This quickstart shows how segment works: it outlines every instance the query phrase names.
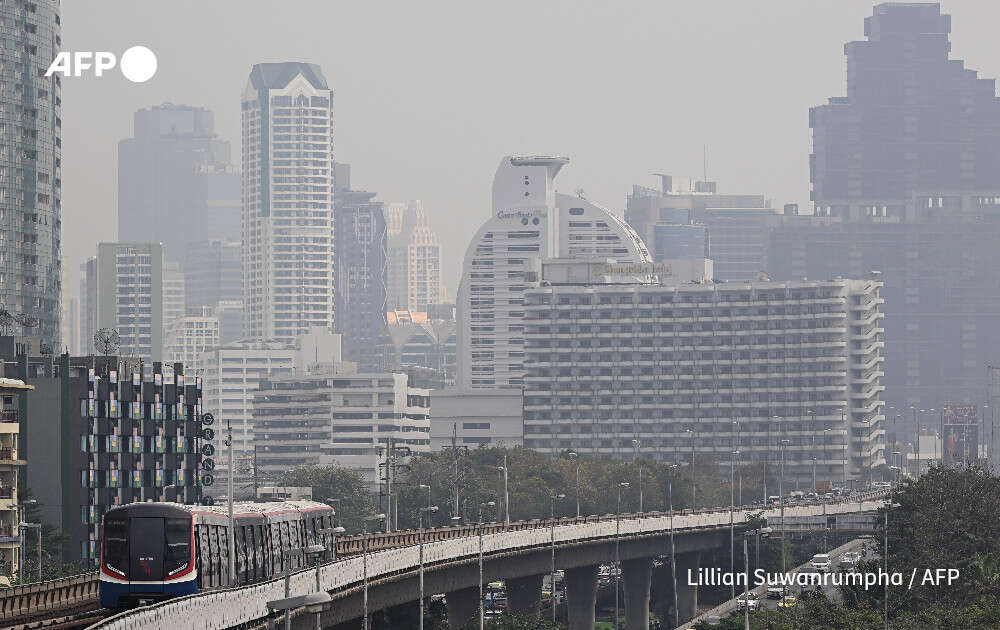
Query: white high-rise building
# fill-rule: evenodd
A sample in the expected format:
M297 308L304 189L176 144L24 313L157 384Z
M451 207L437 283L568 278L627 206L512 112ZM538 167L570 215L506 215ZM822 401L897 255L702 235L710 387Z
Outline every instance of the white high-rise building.
M334 320L334 191L332 121L332 93L318 65L289 62L255 64L242 97L242 124L243 268L247 338L292 344L297 336L319 326L332 331Z
M223 428L228 422L233 428L233 453L237 472L250 469L254 453L253 396L261 380L269 378L292 375L294 371L296 348L277 342L261 342L239 341L211 349L201 355L200 364L203 381L203 406L205 411L213 414ZM224 431L217 430L213 446L218 454L217 461L222 466L216 469L220 480L226 477L226 456L220 449ZM225 492L225 484L220 483L211 488L220 492Z
M552 180L569 159L564 157L507 157L502 158L493 181L493 213L475 235L466 253L457 301L458 323L458 388L521 388L524 369L523 299L526 273L532 268L531 259L556 257L612 259L622 263L649 263L651 258L641 239L621 218L581 197L556 193Z
M201 361L203 353L215 348L220 344L220 321L212 307L202 307L199 314L194 311L173 321L166 330L164 344L164 361L168 363L179 362L184 363L186 375L203 376L203 368Z
M387 216L387 229L389 237L389 270L387 302L390 310L427 311L427 304L435 304L444 301L441 270L441 248L436 234L431 228L420 200L415 200L402 204L389 204Z
M165 262L163 266L163 316L164 338L166 337L166 333L176 321L185 316L186 312L185 305L185 276L179 264Z

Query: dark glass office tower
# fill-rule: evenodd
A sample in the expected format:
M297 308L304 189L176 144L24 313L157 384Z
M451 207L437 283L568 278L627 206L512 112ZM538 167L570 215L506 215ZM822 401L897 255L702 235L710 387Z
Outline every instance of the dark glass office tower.
M910 441L920 427L925 435L936 430L943 405L985 403L987 366L1000 364L1000 152L1000 107L993 80L981 79L958 60L949 59L950 16L940 14L939 4L895 3L877 5L865 24L866 41L847 43L847 94L810 111L814 145L811 167L816 215L785 213L770 234L768 268L773 280L861 277L873 270L881 271L884 284L885 407L868 411L873 426Z
M61 244L61 77L57 74L45 78L45 72L61 47L60 0L36 0L32 2L0 2L0 23L5 24L3 45L0 49L0 167L0 304L13 318L4 317L3 332L38 338L50 349L58 349L60 340Z
M166 103L135 112L133 137L122 140L118 148L118 214L119 240L123 242L159 242L163 244L165 260L180 263L184 261L187 247L191 242L212 239L240 240L240 175L230 162L230 144L214 134L214 113L203 108Z
M358 362L360 371L370 372L387 369L388 348L379 345L387 326L386 318L388 259L388 238L383 203L374 200L375 193L339 189L336 194L335 225L336 322L335 332L342 334L342 353L345 360Z
M809 111L815 151L810 160L812 195L818 213L839 216L898 216L903 210L903 201L920 190L941 193L971 191L995 186L1000 176L1000 102L996 97L994 79L979 78L976 71L966 68L961 60L949 59L950 16L941 14L938 3L886 3L875 6L873 15L865 19L865 40L846 43L844 50L847 58L847 93Z

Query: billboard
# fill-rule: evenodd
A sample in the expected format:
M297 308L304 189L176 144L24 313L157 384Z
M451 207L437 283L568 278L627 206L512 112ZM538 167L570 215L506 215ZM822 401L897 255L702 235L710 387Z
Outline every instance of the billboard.
M942 431L943 453L943 464L964 462L978 459L978 421L976 405L945 405L943 409L943 424Z

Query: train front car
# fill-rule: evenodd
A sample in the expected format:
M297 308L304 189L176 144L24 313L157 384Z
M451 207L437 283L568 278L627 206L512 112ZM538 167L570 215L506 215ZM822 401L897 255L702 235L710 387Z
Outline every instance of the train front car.
M109 510L103 517L100 581L100 598L102 606L113 609L124 608L148 602L196 593L198 589L194 558L192 518L190 511L176 505L164 503L137 503Z

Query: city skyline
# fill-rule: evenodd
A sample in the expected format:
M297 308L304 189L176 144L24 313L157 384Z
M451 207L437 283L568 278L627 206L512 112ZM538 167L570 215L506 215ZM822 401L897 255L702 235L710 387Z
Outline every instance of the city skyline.
M443 245L443 281L453 297L465 244L489 211L489 178L498 155L532 152L568 154L576 158L561 182L562 193L583 187L590 199L620 214L631 183L653 184L652 170L702 176L702 145L707 145L708 177L725 183L720 193L749 192L767 195L779 209L785 201L808 207L808 156L811 144L806 109L845 91L842 45L863 37L861 24L874 3L862 2L771 3L766 14L739 3L724 3L727 13L692 3L684 7L685 21L678 23L661 7L641 5L628 17L558 6L535 17L540 22L525 34L529 40L544 32L569 46L581 32L610 28L623 48L614 71L603 47L582 62L562 61L552 74L534 69L501 100L482 98L490 72L476 73L506 62L508 51L492 39L466 41L467 34L448 32L451 39L406 50L411 60L394 68L399 57L384 53L346 63L337 55L360 36L347 27L328 39L310 26L301 38L269 36L294 31L279 14L275 24L236 14L234 6L221 3L162 14L113 1L93 7L66 5L63 49L122 49L141 41L158 52L159 74L146 84L132 84L119 77L71 77L65 81L66 99L79 107L66 112L65 142L78 150L67 153L65 195L79 199L80 213L67 209L64 250L67 297L75 293L77 267L99 240L114 240L115 210L114 143L130 136L132 112L170 101L213 110L217 133L237 150L239 135L238 96L253 63L296 59L323 65L335 95L338 159L356 165L358 189L377 190L385 201L421 198ZM989 25L1000 11L992 6L944 3L941 11L953 14L953 54L986 77L1000 76L1000 62L991 55ZM258 33L268 28L269 37L236 37L225 50L212 46L213 37L192 37L180 51L169 36L173 21L194 12L200 20L184 20L183 30ZM604 81L623 94L634 94L628 121L601 119L613 104ZM378 28L411 43L409 8L398 8ZM650 85L658 72L668 73L667 94L682 86L688 97L663 100ZM368 8L342 7L357 20L315 20L341 30L337 23L376 23ZM520 27L520 12L513 6L491 17ZM464 10L444 3L426 10L462 16ZM571 94L574 104L571 117L553 110ZM518 68L533 56L530 47L513 51ZM552 106L522 95L540 91L551 94ZM450 47L460 45L469 53L467 60L455 59ZM415 64L440 70L412 76ZM412 100L415 90L427 88L431 97ZM711 35L722 36L732 43L717 48ZM224 26L222 20L242 20L240 28ZM466 110L472 106L483 108L474 120ZM796 55L779 55L784 47L798 50ZM735 102L731 94L754 95ZM420 20L428 30L437 20ZM701 59L690 65L691 50Z

